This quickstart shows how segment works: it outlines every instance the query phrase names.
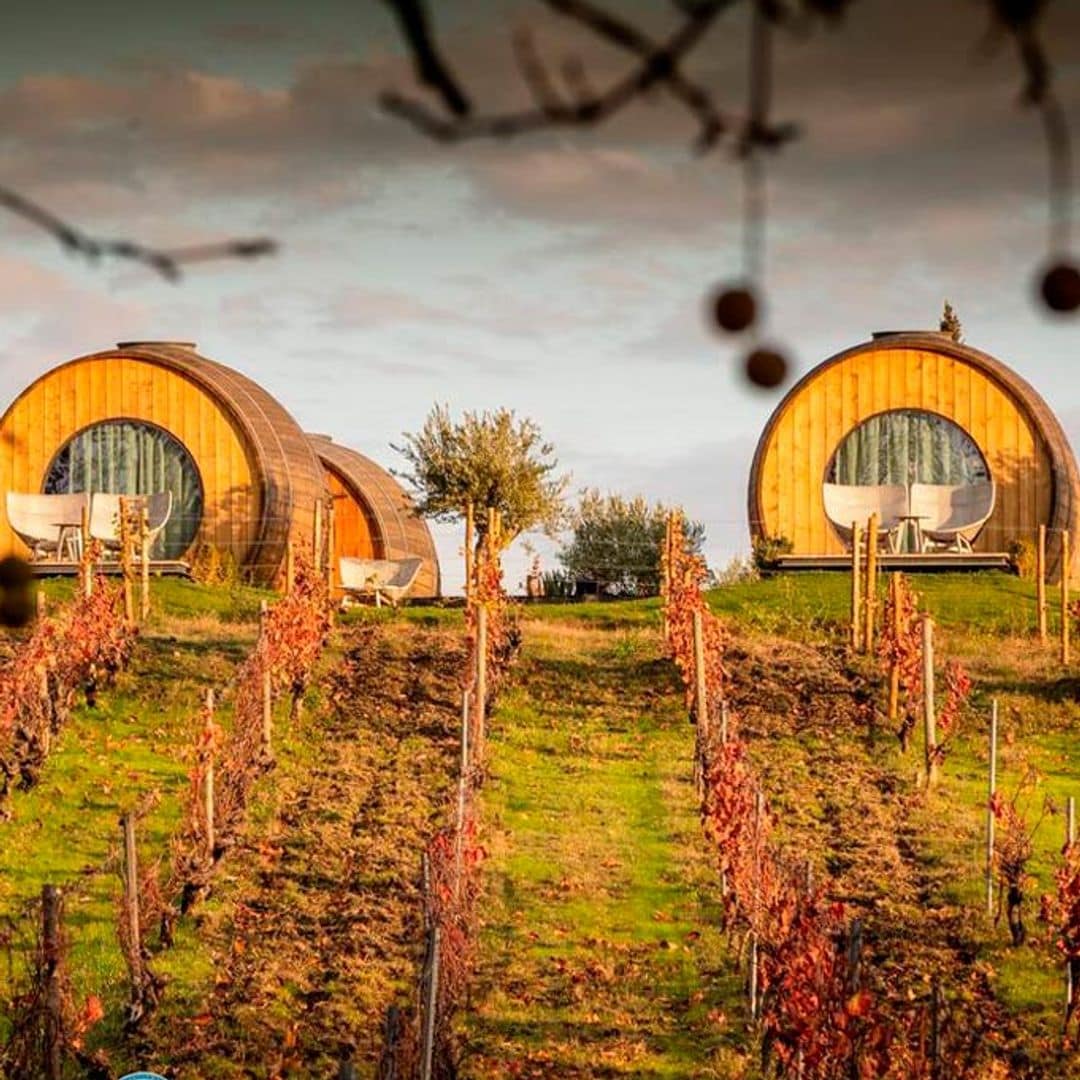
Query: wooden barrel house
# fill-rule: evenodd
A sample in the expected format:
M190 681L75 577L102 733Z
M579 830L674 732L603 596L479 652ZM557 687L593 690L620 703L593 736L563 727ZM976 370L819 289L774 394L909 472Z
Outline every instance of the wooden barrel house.
M1062 532L1068 529L1073 539L1069 570L1075 571L1080 484L1075 458L1059 422L1036 390L1001 361L936 331L875 333L871 340L833 356L809 372L783 399L765 426L752 463L748 496L749 522L753 541L784 538L791 546L789 565L827 565L842 558L850 543L850 519L866 518L857 508L884 507L879 516L892 517L891 548L917 561L979 565L1004 557L1019 540L1035 545L1040 524L1047 527L1048 569L1059 573Z
M316 502L332 505L326 470L307 435L283 406L251 379L196 352L194 344L179 342L122 342L115 348L77 358L46 372L18 396L0 419L0 492L59 494L83 492L132 494L171 493L171 512L151 554L161 563L181 563L204 544L231 554L246 577L260 584L275 584L281 580L289 541L310 552L314 534ZM0 552L25 548L10 524L6 500L0 500ZM367 533L353 535L347 523L337 531L340 554L364 554ZM417 522L428 542L422 554L432 551L425 524ZM354 541L362 550L348 549Z
M426 522L417 516L411 500L392 475L365 456L322 435L308 435L309 439L325 471L325 482L333 498L334 517L333 559L335 567L342 556L378 559L402 559L418 555L424 561L412 590L412 596L433 597L440 595L440 570L434 544Z

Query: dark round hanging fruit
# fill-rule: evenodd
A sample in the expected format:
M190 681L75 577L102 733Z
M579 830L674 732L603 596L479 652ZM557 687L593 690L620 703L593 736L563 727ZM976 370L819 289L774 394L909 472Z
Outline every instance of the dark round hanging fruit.
M727 332L736 333L745 330L755 322L757 311L757 303L754 294L750 289L741 286L724 288L715 294L712 305L714 320L719 328Z
M1080 307L1080 270L1073 263L1061 262L1050 268L1043 277L1041 283L1041 293L1044 301L1051 310L1058 312L1071 312Z
M786 378L788 365L785 357L780 353L772 349L758 348L748 354L745 361L745 372L749 381L756 386L769 389L779 386Z
M31 588L32 572L28 562L13 555L0 560L0 625L11 627L20 627L26 625L32 618L35 606Z

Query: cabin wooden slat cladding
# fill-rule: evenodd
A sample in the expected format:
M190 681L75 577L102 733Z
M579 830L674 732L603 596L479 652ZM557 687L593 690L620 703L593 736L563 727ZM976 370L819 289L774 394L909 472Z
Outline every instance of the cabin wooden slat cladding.
M1080 507L1080 476L1071 448L1056 418L1034 388L997 359L936 332L887 333L833 356L806 375L785 397L768 421L754 457L747 497L752 537L785 537L792 542L794 555L842 554L845 546L824 512L823 486L832 457L848 433L874 415L899 409L921 410L943 416L964 429L981 452L997 489L994 512L974 545L978 551L1005 552L1014 540L1034 542L1040 523L1050 528L1050 572L1059 572L1061 529L1077 530Z
M67 362L40 377L15 400L0 421L0 490L40 492L54 455L75 435L94 424L117 420L143 421L160 427L178 439L193 457L203 488L203 517L195 539L230 549L255 580L271 584L278 576L289 537L310 543L315 500L324 496L323 473L300 428L282 406L249 379L202 356L183 343L129 343ZM22 549L7 521L6 506L0 505L0 550Z

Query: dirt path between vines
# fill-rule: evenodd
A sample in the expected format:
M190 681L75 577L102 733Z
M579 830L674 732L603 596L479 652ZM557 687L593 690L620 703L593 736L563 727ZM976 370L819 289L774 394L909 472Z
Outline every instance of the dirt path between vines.
M707 1077L718 1055L739 1058L732 1029L721 1019L742 981L723 964L715 881L701 833L692 781L693 737L670 664L661 656L655 629L617 633L530 621L524 632L524 651L493 719L489 747L490 776L479 802L489 849L478 963L465 1035L469 1051L462 1070L464 1077Z
M272 792L240 847L221 866L216 896L201 913L200 939L212 967L205 987L183 1002L168 998L153 1027L154 1056L177 1078L333 1076L343 1055L353 1056L363 1076L373 1075L381 1044L381 1023L388 1004L407 999L414 982L420 919L418 889L420 852L443 817L457 759L457 680L464 661L460 636L403 626L380 630L354 629L345 632L346 657L329 677L327 698L289 738L276 770L263 782Z

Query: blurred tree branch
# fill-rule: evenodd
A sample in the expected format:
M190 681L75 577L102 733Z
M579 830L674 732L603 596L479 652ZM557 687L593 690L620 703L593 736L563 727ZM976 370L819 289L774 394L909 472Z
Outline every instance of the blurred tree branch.
M54 236L64 250L97 261L106 257L126 259L145 265L173 283L180 279L183 266L191 263L227 258L250 258L272 254L277 250L276 242L268 238L244 239L175 248L154 248L126 240L105 240L91 235L10 188L0 186L0 206Z

